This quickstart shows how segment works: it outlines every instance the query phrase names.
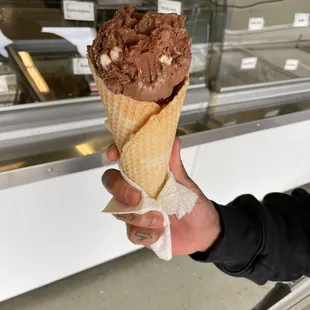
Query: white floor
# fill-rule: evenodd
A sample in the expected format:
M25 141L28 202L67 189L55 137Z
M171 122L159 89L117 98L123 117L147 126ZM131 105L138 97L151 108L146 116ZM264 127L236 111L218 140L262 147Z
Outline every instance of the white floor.
M0 304L0 310L113 310L181 310L185 309L210 310L250 310L267 292L272 285L260 287L246 280L232 278L220 272L213 265L196 263L187 257L178 257L167 263L156 258L153 253L148 250L141 250L74 276Z

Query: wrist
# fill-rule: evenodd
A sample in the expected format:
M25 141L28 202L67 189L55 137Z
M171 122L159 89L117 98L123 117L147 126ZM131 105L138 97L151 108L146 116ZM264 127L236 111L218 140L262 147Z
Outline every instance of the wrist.
M214 204L217 210L221 225L222 228L218 237L211 247L204 251L199 251L191 255L192 258L197 261L209 263L224 264L229 264L231 272L234 268L240 270L249 264L250 261L261 251L261 247L264 243L263 240L264 236L260 213L262 208L260 203L253 197L249 195L245 195L238 198L228 205L224 206Z
M199 251L199 252L203 252L207 251L210 247L212 247L219 238L221 234L222 229L221 224L219 212L217 211L213 205L212 206L212 207L214 210L213 220L211 224L207 230L206 231L206 236L205 241L200 250Z

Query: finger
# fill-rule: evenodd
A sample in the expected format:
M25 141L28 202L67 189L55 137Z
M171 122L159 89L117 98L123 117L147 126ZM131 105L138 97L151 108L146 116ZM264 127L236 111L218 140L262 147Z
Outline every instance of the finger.
M176 138L173 147L169 166L175 177L177 182L186 186L190 178L187 173L182 162L180 154L181 152L181 140L178 138Z
M202 192L195 182L190 178L186 171L182 161L181 158L181 140L178 138L176 138L173 147L170 160L170 164L169 165L170 169L174 175L177 182L192 190L194 192L199 196L198 202L204 200L205 198L204 194Z
M163 233L165 229L157 229L143 228L137 227L127 224L127 231L128 239L134 244L138 245L142 245L148 247L157 242Z
M109 161L113 162L117 161L117 160L119 157L119 152L115 144L113 144L109 146L106 152L107 157Z
M126 182L122 177L119 171L114 169L110 169L105 172L102 177L102 182L105 187L108 191L111 194L118 200L122 202L131 206L137 206L141 198L141 195L139 191L135 189Z
M144 228L163 228L164 222L164 218L162 214L158 212L149 212L143 215L133 214L120 214L114 215L117 219L124 222L137 227Z

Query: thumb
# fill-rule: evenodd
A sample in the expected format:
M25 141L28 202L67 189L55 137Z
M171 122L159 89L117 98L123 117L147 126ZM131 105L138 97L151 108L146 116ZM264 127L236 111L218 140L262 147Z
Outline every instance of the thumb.
M172 150L171 155L170 162L169 166L171 171L174 175L177 182L185 186L189 184L189 182L192 182L186 171L182 162L180 154L181 152L181 140L177 137L175 140Z
M182 162L180 154L181 152L181 142L179 138L176 138L172 149L169 167L175 178L178 183L186 187L194 192L198 195L198 199L197 204L204 202L209 199L206 198L206 197L197 185L189 176L186 171Z

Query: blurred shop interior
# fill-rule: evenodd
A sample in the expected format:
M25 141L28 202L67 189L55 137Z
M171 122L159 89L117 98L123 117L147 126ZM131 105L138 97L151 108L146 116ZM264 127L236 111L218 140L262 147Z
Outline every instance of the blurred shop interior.
M0 273L4 279L0 285L0 301L10 298L134 251L136 247L128 244L123 228L106 216L104 226L97 216L109 201L109 197L99 184L102 170L112 166L105 158L105 151L114 140L105 126L106 116L86 58L86 46L93 41L101 24L108 20L121 5L135 4L138 12L178 13L186 15L186 26L192 39L192 62L190 70L190 83L177 132L182 140L184 151L184 164L190 175L209 196L225 203L246 191L261 197L272 189L285 191L309 182L310 97L310 0L64 0L1 0L0 9L0 206L0 217L5 225L0 226L0 242L5 250L0 259ZM52 240L47 247L42 250L42 244ZM107 237L114 232L113 242ZM54 215L57 226L50 220ZM218 141L224 141L222 145L213 143ZM72 237L67 232L68 223ZM76 185L73 193L71 183ZM55 252L59 261L54 260ZM15 218L16 209L19 217Z

